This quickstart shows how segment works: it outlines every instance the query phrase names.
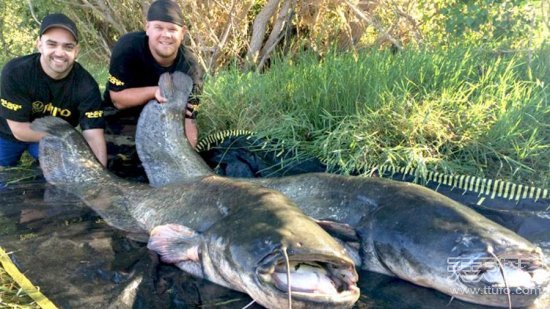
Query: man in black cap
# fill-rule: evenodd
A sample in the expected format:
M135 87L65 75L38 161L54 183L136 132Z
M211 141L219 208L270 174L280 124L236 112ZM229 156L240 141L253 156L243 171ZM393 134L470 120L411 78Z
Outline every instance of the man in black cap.
M154 99L163 104L167 100L160 94L158 83L160 75L167 72L181 71L191 76L194 82L194 88L186 114L185 129L187 137L192 145L196 145L198 132L194 119L193 106L198 103L196 96L202 85L202 71L191 54L181 45L186 31L181 8L176 2L169 0L158 0L152 3L148 11L145 32L132 32L121 37L113 49L109 69L109 78L104 96L107 108L112 107L116 108L116 114L107 118L108 128L116 135L120 131L134 135L138 117L145 104L150 100Z
M0 84L0 166L15 166L26 149L34 158L38 160L38 141L46 134L31 130L30 124L34 119L50 115L62 118L75 126L80 124L84 136L98 160L105 166L107 160L101 95L97 83L89 73L75 60L79 52L78 33L75 23L63 14L52 14L45 17L41 24L40 35L36 44L38 52L13 59L3 67Z

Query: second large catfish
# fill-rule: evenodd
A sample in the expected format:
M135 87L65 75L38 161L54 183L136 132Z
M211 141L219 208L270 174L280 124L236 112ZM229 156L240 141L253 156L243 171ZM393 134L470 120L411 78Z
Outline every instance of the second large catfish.
M533 304L547 288L550 275L549 269L539 248L513 232L489 220L467 207L427 188L418 185L377 178L349 177L320 173L268 179L245 179L281 192L294 201L304 213L318 220L321 225L335 237L346 243L349 250L356 252L356 265L362 268L394 276L422 286L429 287L463 300L480 304L505 307L512 306L527 306ZM186 94L176 92L171 94L170 103L162 105L151 103L145 107L140 117L136 139L136 145L151 184L157 186L183 182L191 176L214 174L190 146L185 138L181 117L175 115L184 111ZM190 79L178 72L171 76L179 83L191 83ZM168 108L168 104L177 104L180 108Z

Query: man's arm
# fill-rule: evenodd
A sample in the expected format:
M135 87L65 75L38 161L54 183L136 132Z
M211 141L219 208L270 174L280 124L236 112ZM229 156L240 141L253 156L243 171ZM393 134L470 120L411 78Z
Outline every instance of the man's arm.
M84 130L83 133L84 137L99 161L105 167L107 162L106 146L103 129L91 129L89 130ZM26 142L39 142L41 138L48 134L47 133L34 131L30 127L31 124L28 122L19 122L11 120L6 120L15 138L21 141Z
M157 86L151 86L147 87L130 88L119 91L114 91L110 90L109 93L114 106L119 110L142 105L146 104L150 100L155 99L159 102L162 103L166 102L166 98L162 97L160 93L160 88Z
M96 157L100 163L104 166L106 166L107 162L106 141L105 143L104 130L102 129L88 129L82 131L83 135Z
M185 118L184 124L185 130L185 134L189 142L193 148L197 148L196 147L198 140L198 129L195 120L190 118Z
M20 122L6 119L9 126L15 138L21 141L26 142L37 142L47 134L43 132L34 131L30 127L30 122Z
M152 87L129 88L118 92L110 90L111 99L114 105L118 109L123 109L146 104L150 100L155 99L160 103L164 103L168 100L160 94L160 88L157 86L150 86ZM186 117L184 123L186 136L193 148L196 147L198 140L198 130L195 120ZM192 112L186 110L187 115L191 117Z

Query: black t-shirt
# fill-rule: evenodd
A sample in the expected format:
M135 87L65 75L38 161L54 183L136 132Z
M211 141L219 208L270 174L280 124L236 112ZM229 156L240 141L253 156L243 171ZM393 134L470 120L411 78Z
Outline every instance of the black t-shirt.
M191 76L194 82L194 93L196 94L202 83L202 72L200 72L195 60L190 53L187 52L183 45L179 47L177 56L173 65L169 67L162 67L155 60L148 46L148 37L145 32L132 32L121 37L113 49L110 62L109 77L106 89L104 96L106 109L115 109L110 98L109 91L121 91L130 88L153 86L157 86L160 77L163 73L179 71ZM140 113L144 105L118 111L115 118L127 124L136 124Z
M74 126L80 124L82 130L100 128L104 128L104 122L101 97L98 85L91 75L81 66L76 61L69 75L60 80L55 80L49 77L43 70L40 64L40 53L33 54L13 59L6 64L2 70L0 85L0 136L10 140L16 140L7 123L6 119L21 122L30 122L37 118L49 115L62 118Z

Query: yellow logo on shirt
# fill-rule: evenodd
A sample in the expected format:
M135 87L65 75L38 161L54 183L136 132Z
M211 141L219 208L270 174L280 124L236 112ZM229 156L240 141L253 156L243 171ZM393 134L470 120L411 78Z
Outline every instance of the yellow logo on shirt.
M44 103L39 101L36 101L32 103L32 109L33 113L43 113L44 109Z
M1 99L1 105L6 108L13 111L17 111L21 109L22 107L22 106L8 101L4 99Z
M90 119L95 118L99 118L103 117L103 111L99 110L99 111L87 112L86 111L85 116Z
M48 104L43 107L43 112L44 114L48 113L53 116L55 117L58 115L62 116L63 117L70 117L72 113L71 112L71 111L67 109L63 109L53 106L52 102Z
M110 84L117 86L123 86L125 83L121 81L112 75L110 73L108 79Z

